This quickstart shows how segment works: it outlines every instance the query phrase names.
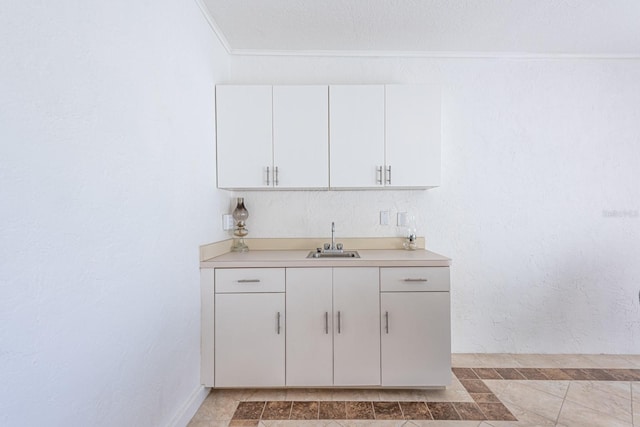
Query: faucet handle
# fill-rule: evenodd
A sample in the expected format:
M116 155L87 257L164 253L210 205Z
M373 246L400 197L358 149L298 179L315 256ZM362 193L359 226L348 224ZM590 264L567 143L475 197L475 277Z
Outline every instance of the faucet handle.
M329 250L330 248L330 244L328 243L324 243L323 248L324 246L324 250Z
M339 251L343 250L343 244L341 243L337 243L336 246L337 250L341 250Z

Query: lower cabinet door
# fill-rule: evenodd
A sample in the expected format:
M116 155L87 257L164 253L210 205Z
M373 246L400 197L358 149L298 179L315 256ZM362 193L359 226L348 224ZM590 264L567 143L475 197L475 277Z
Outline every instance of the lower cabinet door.
M382 386L445 386L451 384L450 296L449 292L391 292L381 294L381 330Z
M215 294L215 387L272 387L285 385L285 293L246 293L244 294Z
M333 268L334 345L334 385L339 386L365 386L380 385L380 317L379 268L344 267L346 268Z
M286 385L291 386L333 386L333 337L332 292L332 268L287 268L286 273L286 308L287 312L286 355Z

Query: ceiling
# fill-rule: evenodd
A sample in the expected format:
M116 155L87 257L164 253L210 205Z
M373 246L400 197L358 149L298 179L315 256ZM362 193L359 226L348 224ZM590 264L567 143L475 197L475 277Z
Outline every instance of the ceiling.
M212 26L231 54L295 54L350 55L438 56L571 56L640 57L640 0L341 0L198 0Z

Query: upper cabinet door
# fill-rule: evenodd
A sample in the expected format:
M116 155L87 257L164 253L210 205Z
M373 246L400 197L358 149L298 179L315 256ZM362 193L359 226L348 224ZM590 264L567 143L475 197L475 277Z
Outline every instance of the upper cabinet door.
M264 188L273 184L272 133L272 86L229 86L223 85L216 87L217 143L217 175L219 188Z
M328 86L273 86L273 119L274 187L279 188L306 188L325 189L329 187L328 148Z
M430 187L440 185L440 178L441 98L439 86L419 85L385 85L386 97L385 109L386 113L386 157L385 186L390 187Z
M330 86L329 98L330 122L330 187L335 188L374 188L383 186L382 168L384 168L384 147L385 99L384 86L380 85Z

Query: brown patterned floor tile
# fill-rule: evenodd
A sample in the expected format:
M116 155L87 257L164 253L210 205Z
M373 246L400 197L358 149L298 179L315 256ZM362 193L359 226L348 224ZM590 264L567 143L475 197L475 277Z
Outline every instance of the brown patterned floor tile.
M491 391L485 384L482 380L460 380L461 383L469 393L491 393Z
M427 402L428 409L429 409L432 415L434 420L460 420L460 417L454 406L452 402Z
M500 403L500 401L495 394L491 393L470 393L471 396L476 403Z
M611 375L604 369L583 369L586 373L596 380L599 381L613 381L616 379Z
M318 402L314 401L293 401L292 408L290 418L292 420L317 420L319 417L319 406Z
M524 380L526 379L517 369L513 368L495 368L495 369L500 375L503 379L510 380Z
M373 406L371 402L363 401L350 401L345 403L346 407L346 419L365 420L370 419L374 419L374 415Z
M558 368L540 368L539 370L550 380L559 381L569 380L573 379L569 375Z
M572 380L596 380L590 374L583 369L574 369L562 368L563 373L564 372L571 377Z
M504 379L492 368L473 368L474 371L480 379Z
M517 368L518 372L519 372L528 380L549 380L549 379L542 371L542 370L534 368Z
M267 401L261 418L267 420L288 420L290 416L292 407L292 401Z
M400 406L398 402L373 402L373 405L375 413L375 420L399 420L403 419L401 410Z
M606 369L606 371L609 375L613 377L615 381L640 381L640 372L634 372L639 370L629 369Z
M228 427L255 427L259 425L259 420L253 420L235 419L231 419L233 420L229 421Z
M240 402L237 407L232 419L237 420L260 420L263 410L265 406L265 402L249 401L251 402Z
M429 410L427 406L424 402L400 402L401 409L405 419L424 420L429 420L433 419Z
M470 368L452 368L452 370L455 375L458 379L479 379L475 372Z
M484 414L476 403L468 402L455 402L454 406L460 416L462 420L487 420Z
M506 421L518 421L502 403L479 403L478 405L486 417L487 420Z
M321 401L319 403L319 419L346 419L346 407L345 402Z

